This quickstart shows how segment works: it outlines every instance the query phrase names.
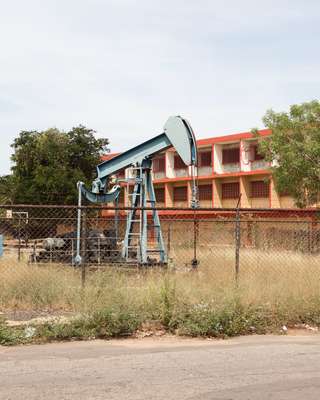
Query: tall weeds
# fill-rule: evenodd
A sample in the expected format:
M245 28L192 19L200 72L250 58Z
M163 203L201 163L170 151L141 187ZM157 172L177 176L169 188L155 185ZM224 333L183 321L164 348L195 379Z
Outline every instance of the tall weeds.
M182 335L223 337L252 333L262 333L273 330L277 330L283 325L293 325L299 323L320 325L320 268L306 264L298 269L293 265L274 264L261 266L260 270L253 270L251 266L242 266L238 286L232 278L234 272L224 265L209 267L200 267L198 271L183 272L153 271L127 272L111 269L95 272L88 272L85 289L81 289L80 272L70 267L45 265L33 266L21 263L9 266L0 264L0 310L5 313L17 310L55 312L72 312L75 316L70 322L46 323L39 330L38 335L46 336L49 340L58 339L92 337L108 337L131 334L145 322L158 323L166 330ZM6 328L2 325L0 337L9 337Z

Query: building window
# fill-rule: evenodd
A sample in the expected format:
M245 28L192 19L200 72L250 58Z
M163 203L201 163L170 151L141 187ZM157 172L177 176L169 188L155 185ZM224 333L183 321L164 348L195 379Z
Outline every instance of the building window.
M187 201L188 196L187 193L187 187L185 186L183 187L174 187L173 190L173 200L176 201Z
M269 196L269 182L266 182L262 180L258 181L251 181L251 197L256 198L268 198Z
M199 167L210 167L212 164L212 155L211 151L207 151L203 152L200 152L199 155Z
M258 145L252 145L252 155L253 161L257 161L265 159L264 158L264 156L259 153L259 149Z
M164 203L165 201L165 189L163 188L156 188L154 189L155 193L156 201L160 203Z
M165 158L164 156L162 157L158 157L153 159L152 166L153 172L157 173L158 172L165 172Z
M240 151L239 147L234 147L236 148L228 148L222 149L222 164L230 164L239 163L240 161Z
M199 199L200 201L205 200L212 200L212 185L210 184L206 184L204 185L200 185L198 186L199 194Z
M226 183L222 183L222 199L234 199L239 198L240 192L240 187L239 182L230 182Z
M176 154L174 156L174 169L186 169L187 167L184 163L180 156Z
M117 174L117 178L120 179L124 179L125 177L125 169L120 170Z

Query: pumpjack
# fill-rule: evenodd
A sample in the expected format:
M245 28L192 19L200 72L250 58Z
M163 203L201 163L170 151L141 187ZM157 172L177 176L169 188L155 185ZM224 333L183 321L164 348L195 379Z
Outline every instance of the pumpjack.
M178 154L186 165L191 167L192 183L192 194L191 207L196 208L198 204L195 174L197 163L197 147L194 133L191 126L187 120L179 116L171 116L166 122L162 133L149 140L97 165L97 177L92 183L92 189L88 190L82 182L78 182L79 197L78 202L77 251L75 259L76 264L81 264L82 260L80 253L81 209L81 198L83 197L93 203L103 203L116 202L122 189L120 185L116 184L110 189L112 177L120 171L131 167L134 172L133 183L133 190L131 194L131 207L127 214L126 229L121 251L122 262L134 262L141 265L148 265L150 258L149 253L158 253L160 264L167 264L167 254L161 228L160 220L156 206L156 198L151 174L152 160L156 155L173 146ZM147 216L148 210L152 215L152 224L155 230L156 248L148 248L147 226L148 222Z

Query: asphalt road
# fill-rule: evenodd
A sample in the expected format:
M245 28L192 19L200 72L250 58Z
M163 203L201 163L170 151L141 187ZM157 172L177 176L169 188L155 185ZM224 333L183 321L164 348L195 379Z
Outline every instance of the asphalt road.
M82 400L101 399L106 400L121 399L212 400L277 399L318 400L320 396L320 334L310 336L257 336L238 338L224 341L192 340L170 338L138 340L78 342L8 348L0 347L0 399L12 400L55 399L73 399Z

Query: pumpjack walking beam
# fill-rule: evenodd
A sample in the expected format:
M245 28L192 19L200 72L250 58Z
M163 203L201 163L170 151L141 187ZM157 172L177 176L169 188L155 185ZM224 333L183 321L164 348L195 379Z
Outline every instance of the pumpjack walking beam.
M191 166L193 178L192 183L192 198L191 207L197 207L197 190L194 171L197 164L197 150L195 137L192 128L187 120L179 116L171 116L166 122L163 133L141 144L110 159L105 161L97 166L97 177L92 184L92 191L87 190L82 183L79 183L80 190L83 196L92 202L99 203L113 201L118 198L121 188L117 184L108 192L108 186L112 176L121 170L133 166L136 172L134 182L134 189L132 195L132 210L128 213L126 231L122 252L122 256L128 261L130 261L130 255L136 253L137 261L142 264L148 263L148 252L158 252L160 257L160 262L165 263L167 259L164 243L161 230L160 221L156 208L156 201L151 174L152 158L159 153L173 146L183 161L187 166ZM151 205L153 226L156 231L157 249L148 249L147 222L147 211L145 210L148 198ZM134 235L138 238L138 242L135 246L132 244ZM134 226L135 222L139 224L138 233Z

